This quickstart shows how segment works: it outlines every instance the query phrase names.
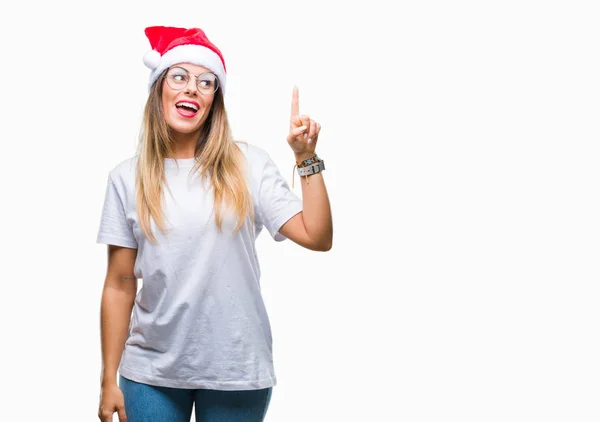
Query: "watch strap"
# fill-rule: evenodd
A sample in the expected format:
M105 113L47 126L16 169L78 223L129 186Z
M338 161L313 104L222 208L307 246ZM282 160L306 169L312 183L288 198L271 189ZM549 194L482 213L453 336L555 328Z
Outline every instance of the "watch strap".
M305 176L315 174L325 170L325 168L324 161L320 161L305 167L298 167L298 174L301 176Z

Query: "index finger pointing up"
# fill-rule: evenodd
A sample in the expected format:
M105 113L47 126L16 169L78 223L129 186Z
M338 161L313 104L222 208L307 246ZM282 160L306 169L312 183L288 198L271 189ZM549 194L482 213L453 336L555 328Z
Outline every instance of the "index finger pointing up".
M294 85L292 97L291 115L292 119L295 116L299 115L299 101L298 88Z

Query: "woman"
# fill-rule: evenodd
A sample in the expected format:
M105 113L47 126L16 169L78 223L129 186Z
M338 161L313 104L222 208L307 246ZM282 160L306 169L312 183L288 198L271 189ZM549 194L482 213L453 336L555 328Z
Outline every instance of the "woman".
M108 266L101 306L102 380L99 419L110 422L115 411L121 421L189 421L195 403L196 421L262 422L276 381L273 367L271 329L260 291L260 269L254 241L264 226L277 242L287 238L308 249L325 252L332 247L332 222L329 202L323 178L324 163L314 154L321 126L307 116L299 115L298 92L294 87L288 142L294 153L302 185L302 200L292 192L268 154L257 146L232 140L223 98L226 85L226 66L221 52L199 28L149 27L145 31L153 50L144 57L145 64L152 69L138 153L114 167L109 175L97 243L108 244ZM143 278L143 286L137 294L137 278Z

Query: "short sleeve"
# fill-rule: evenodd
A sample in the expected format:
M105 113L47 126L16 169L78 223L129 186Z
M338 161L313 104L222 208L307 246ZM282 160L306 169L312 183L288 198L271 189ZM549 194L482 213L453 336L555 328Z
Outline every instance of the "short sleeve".
M99 229L96 243L108 244L138 249L137 243L131 227L127 220L123 199L109 174Z
M265 164L262 171L259 192L259 217L261 222L268 231L275 241L282 241L287 238L277 231L292 217L302 211L302 200L290 189L288 184L279 171L272 159L267 154Z

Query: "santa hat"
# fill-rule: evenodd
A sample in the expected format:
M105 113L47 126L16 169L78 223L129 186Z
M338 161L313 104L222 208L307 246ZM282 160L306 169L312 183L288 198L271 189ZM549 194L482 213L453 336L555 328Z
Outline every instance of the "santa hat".
M199 28L192 28L188 29L175 27L153 26L145 29L145 33L150 42L152 49L144 55L143 62L151 71L149 85L149 89L164 70L177 63L189 63L202 66L210 70L218 77L220 89L225 91L226 77L226 69L224 60L221 52L207 37L203 30Z

